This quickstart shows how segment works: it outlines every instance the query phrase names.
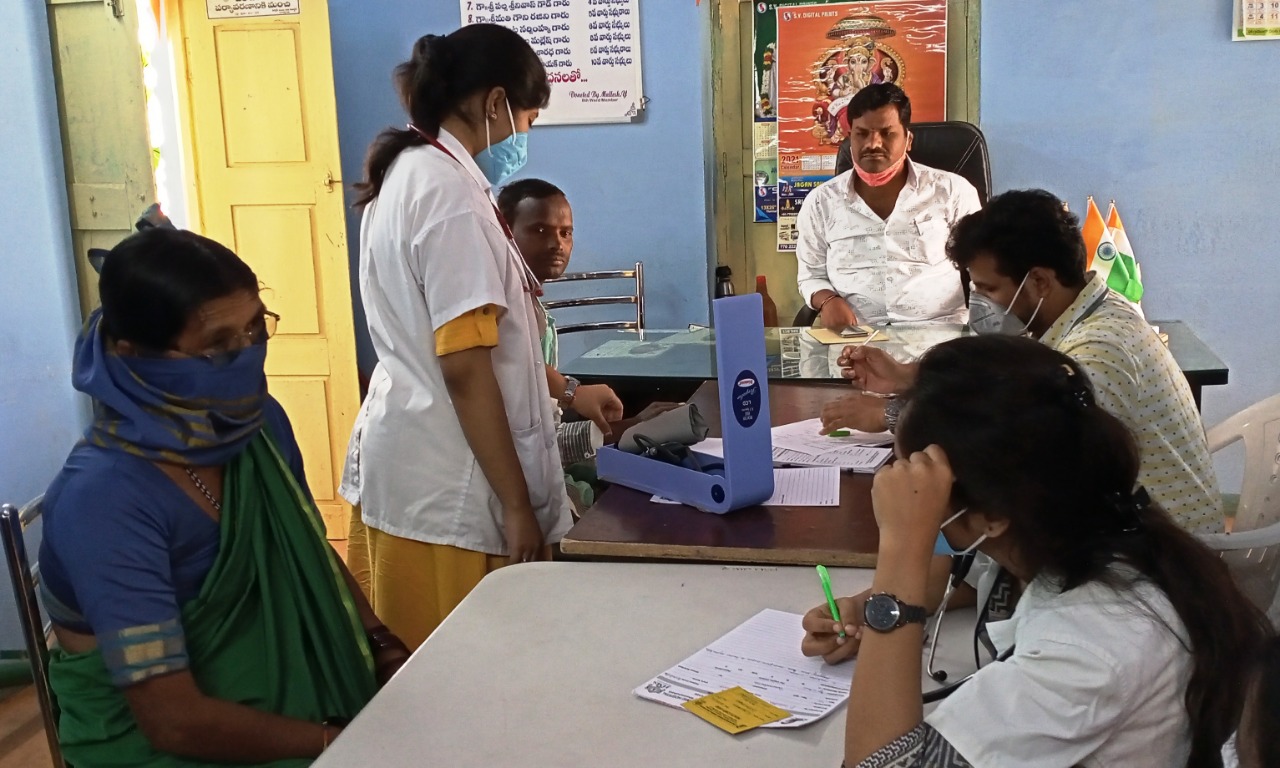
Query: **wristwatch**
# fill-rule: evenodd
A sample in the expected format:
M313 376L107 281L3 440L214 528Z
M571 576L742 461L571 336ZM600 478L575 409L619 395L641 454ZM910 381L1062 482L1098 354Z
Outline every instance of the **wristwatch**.
M886 402L883 412L886 430L891 433L895 432L901 410L902 402L898 397L893 397Z
M565 376L565 389L563 394L559 400L560 407L567 408L571 406L575 398L577 389L580 383L576 378L569 376Z
M882 592L871 595L864 604L864 624L877 632L887 633L908 623L925 624L927 613L924 607L904 603L895 596L889 593Z

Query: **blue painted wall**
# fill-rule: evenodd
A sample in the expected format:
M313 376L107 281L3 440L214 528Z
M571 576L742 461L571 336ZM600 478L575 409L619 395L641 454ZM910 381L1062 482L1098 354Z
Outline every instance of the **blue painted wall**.
M0 167L0 231L5 241L0 265L0 405L0 431L5 444L0 456L0 500L19 504L42 492L77 438L86 417L86 405L73 391L69 380L72 345L79 323L61 147L45 7L43 3L0 3L0 58L5 61L5 76L0 78L0 104L5 104L5 117L0 122L0 145L6 150ZM10 589L0 590L0 650L22 647Z
M1280 101L1264 87L1280 70L1280 41L1231 42L1231 2L1168 0L1135 8L1108 0L982 0L981 123L991 148L995 188L1045 187L1069 201L1073 211L1082 212L1089 193L1103 206L1114 197L1142 267L1147 294L1142 303L1149 318L1183 318L1231 366L1230 385L1205 390L1204 415L1207 425L1280 390L1280 270L1275 229L1280 188ZM1237 486L1238 461L1219 466L1225 487Z
M710 145L704 113L704 87L709 38L705 27L708 8L686 0L642 1L640 25L645 95L653 100L641 121L633 124L535 127L530 137L530 162L519 177L538 176L565 189L575 213L576 242L572 270L618 268L641 259L646 264L648 320L651 327L682 327L691 322L706 323L709 315L709 288L706 174ZM365 149L380 129L406 122L390 82L391 69L409 54L413 41L422 34L451 32L461 23L457 0L381 0L375 6L361 0L329 0L343 178L348 186L360 179ZM347 218L353 273L353 292L358 298L357 272L359 217L353 210ZM369 372L373 359L358 306L357 321L362 371Z

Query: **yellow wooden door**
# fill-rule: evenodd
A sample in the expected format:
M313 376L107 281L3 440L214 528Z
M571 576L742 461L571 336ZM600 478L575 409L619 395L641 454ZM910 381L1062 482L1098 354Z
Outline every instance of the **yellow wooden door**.
M348 259L343 208L327 2L246 3L300 11L291 15L209 18L212 8L229 5L196 0L169 0L168 23L179 64L179 98L192 229L230 246L252 266L263 285L263 301L282 317L277 334L270 343L267 367L270 389L289 414L305 460L308 480L332 538L345 538L350 510L337 493L346 445L359 404Z

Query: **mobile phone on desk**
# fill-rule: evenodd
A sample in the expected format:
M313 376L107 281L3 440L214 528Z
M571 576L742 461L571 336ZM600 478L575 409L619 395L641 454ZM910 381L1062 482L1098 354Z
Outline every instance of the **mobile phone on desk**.
M839 331L839 335L843 338L853 339L866 337L872 333L872 330L864 326L854 326L850 325L843 328Z

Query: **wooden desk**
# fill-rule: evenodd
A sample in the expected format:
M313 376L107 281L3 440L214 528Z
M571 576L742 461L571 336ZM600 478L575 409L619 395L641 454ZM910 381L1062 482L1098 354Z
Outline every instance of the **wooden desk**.
M795 729L762 729L731 737L685 711L638 699L631 690L705 646L764 608L803 613L823 600L812 568L750 567L678 564L530 563L502 569L486 576L314 764L314 768L521 767L612 766L619 768L702 768L720 765L748 768L841 765L846 712L843 707L813 725ZM955 680L972 670L973 610L958 610L943 623L938 662ZM853 595L871 585L871 570L833 569L833 585L837 595ZM923 677L925 691L938 685Z
M616 485L606 490L561 542L561 551L572 558L609 557L813 565L874 567L878 548L878 531L870 502L871 474L842 474L840 507L774 507L754 506L719 516L683 506L650 503L650 494ZM774 426L816 417L824 403L850 393L848 385L770 383L771 414ZM711 426L711 436L720 436L717 385L715 381L703 384L692 398Z

